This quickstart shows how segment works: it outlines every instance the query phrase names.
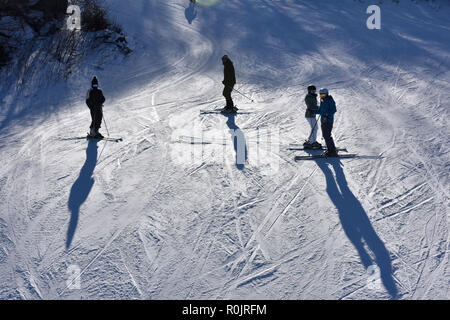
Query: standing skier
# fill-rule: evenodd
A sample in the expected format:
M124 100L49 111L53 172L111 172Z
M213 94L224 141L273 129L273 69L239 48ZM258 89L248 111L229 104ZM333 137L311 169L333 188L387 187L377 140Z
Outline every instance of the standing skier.
M313 113L321 115L321 128L324 139L326 143L327 149L323 154L323 156L328 157L337 157L338 155L331 133L332 133L334 119L334 115L336 112L336 105L334 100L329 93L328 89L324 88L319 91L321 100L321 104L318 110L314 110Z
M225 97L226 101L226 105L224 109L225 112L230 112L228 113L236 112L236 107L235 109L234 104L231 95L233 88L236 83L235 70L232 62L226 54L222 58L222 62L224 66L224 79L222 82L224 85L223 96Z
M307 107L305 117L311 127L311 131L309 137L303 145L305 149L321 149L322 146L317 140L318 124L317 126L316 114L313 112L318 110L318 106L316 88L313 84L307 87L308 92L304 100Z
M99 84L98 80L96 76L94 76L91 83L91 88L87 94L86 103L90 110L92 121L90 127L89 137L102 138L104 137L99 133L99 129L101 126L103 115L103 104L106 100L101 89L99 88Z

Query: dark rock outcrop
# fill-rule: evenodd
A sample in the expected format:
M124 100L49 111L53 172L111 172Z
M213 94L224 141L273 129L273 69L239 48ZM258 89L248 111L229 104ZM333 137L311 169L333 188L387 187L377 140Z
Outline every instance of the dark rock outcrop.
M68 0L39 0L38 2L31 6L29 7L33 10L43 11L46 15L56 17L66 13L66 12L68 5Z

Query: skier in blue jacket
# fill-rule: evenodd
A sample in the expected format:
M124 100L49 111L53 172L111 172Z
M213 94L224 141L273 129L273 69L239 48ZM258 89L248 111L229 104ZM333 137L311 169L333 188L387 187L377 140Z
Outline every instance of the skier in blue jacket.
M324 88L319 91L321 100L320 106L318 110L312 110L313 113L321 115L321 124L322 134L324 139L326 143L327 149L323 154L326 157L337 157L338 155L336 147L333 139L331 134L333 129L334 115L336 112L336 106L335 102L333 98L329 93L328 89Z

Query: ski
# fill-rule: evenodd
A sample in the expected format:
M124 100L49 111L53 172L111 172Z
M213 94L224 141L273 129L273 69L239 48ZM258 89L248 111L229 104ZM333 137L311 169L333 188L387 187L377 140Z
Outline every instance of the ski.
M321 148L305 148L301 145L295 146L291 145L286 149L291 150L303 151L308 150L327 150L326 146L322 146ZM348 152L347 148L343 147L337 147L336 149L339 151Z
M224 112L221 110L200 110L200 114L222 114L226 115L241 114L250 114L254 112L246 111L238 111L230 113L228 112Z
M299 156L295 156L294 160L311 160L324 158L324 159L343 158L354 158L358 156L358 154L340 154L336 157L327 157L323 155L315 155Z
M101 138L93 137L89 135L86 136L87 139L100 140L116 142L124 141L122 140L124 139L120 138L105 137Z
M98 138L83 136L79 136L81 137L64 138L60 138L60 139L65 141L78 140L95 139L99 140L112 141L116 142L123 141L123 139L121 138L110 138L106 137L101 139L102 138Z
M224 112L224 108L210 109L212 110L202 109L200 110L200 114L249 114L253 112L247 111L240 111L236 106L235 108L235 112Z

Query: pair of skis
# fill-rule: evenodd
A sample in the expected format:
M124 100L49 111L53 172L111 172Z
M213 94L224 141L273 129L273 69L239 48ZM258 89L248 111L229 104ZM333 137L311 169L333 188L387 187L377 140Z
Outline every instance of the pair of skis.
M200 110L200 114L249 114L253 112L249 111L241 111L235 106L231 112L227 110L224 108L219 108L208 110L209 109L204 109Z
M353 158L358 157L358 154L338 154L338 155L333 157L329 157L324 155L313 155L299 156L295 156L294 160L298 161L299 160L305 160L324 159L343 158Z
M88 133L86 137L87 139L98 140L108 141L115 142L119 142L124 140L121 138L105 137L94 137L89 134Z
M305 148L303 144L290 144L288 148L288 150L304 151L305 150L326 150L328 149L324 146L323 146L320 148ZM337 147L337 151L339 151L348 152L347 148Z
M295 156L294 160L311 160L325 158L354 158L358 156L358 154L351 154L347 153L345 154L338 154L338 156L334 157L328 157L322 154L316 155ZM309 150L323 150L321 151L327 150L326 147L322 146L321 148L306 148L301 144L290 144L288 148L288 150L304 151ZM336 151L347 152L347 148L338 147Z

